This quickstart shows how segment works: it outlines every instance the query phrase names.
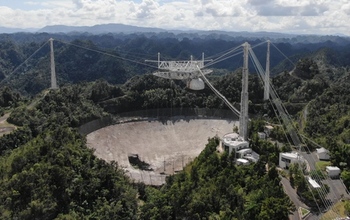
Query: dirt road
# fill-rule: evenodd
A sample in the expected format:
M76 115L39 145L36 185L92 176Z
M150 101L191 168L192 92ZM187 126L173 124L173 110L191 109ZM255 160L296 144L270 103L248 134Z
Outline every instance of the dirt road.
M16 126L10 124L6 121L7 119L10 115L10 113L8 113L0 117L0 137L11 132L15 129L16 129Z

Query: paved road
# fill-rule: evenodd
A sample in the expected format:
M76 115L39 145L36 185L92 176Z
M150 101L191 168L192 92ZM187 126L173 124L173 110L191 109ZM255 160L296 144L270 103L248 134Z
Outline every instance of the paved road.
M290 200L292 201L296 208L296 212L295 210L292 215L289 215L289 219L292 220L299 220L301 219L298 212L298 208L301 207L305 208L309 210L310 210L310 208L300 200L298 195L297 195L296 191L290 184L289 180L286 178L282 177L281 180L285 193L289 196ZM303 220L318 220L321 218L322 214L323 213L311 213Z
M344 186L340 179L332 179L328 178L328 179L322 181L323 183L328 185L330 188L330 192L327 196L327 199L337 202L338 201L342 198L350 198L350 196L348 195Z
M315 170L316 168L315 164L318 160L319 161L316 154L312 152L312 153L301 152L301 155L305 158L308 163L310 170Z
M327 196L326 198L332 200L330 201L336 202L340 200L343 197L349 198L350 197L346 191L346 189L340 179L331 179L325 174L326 179L322 181L322 182L326 184L330 187L330 191ZM303 156L307 161L311 170L315 170L316 168L315 163L320 160L317 157L315 152L313 152L309 154L303 152L302 154Z
M304 203L300 201L299 197L297 194L295 189L291 186L289 181L287 178L283 177L282 176L281 181L285 192L289 197L290 199L293 203L295 205L296 211L294 211L292 215L289 216L289 219L292 220L299 220L300 218L298 212L298 208L301 207L309 209L309 207L304 204Z
M329 187L329 193L326 195L322 195L326 197L325 201L325 205L329 208L343 198L350 198L350 196L347 192L345 187L340 179L330 179L325 173L325 180L322 180L322 183L327 184ZM310 154L303 152L302 153L303 157L306 159L311 170L315 170L316 168L315 163L320 160L317 157L315 152L310 153Z

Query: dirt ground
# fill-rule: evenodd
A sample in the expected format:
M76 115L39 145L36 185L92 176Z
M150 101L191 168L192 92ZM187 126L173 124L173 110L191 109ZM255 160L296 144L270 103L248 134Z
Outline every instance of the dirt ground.
M130 177L137 181L145 182L146 184L159 185L165 183L165 176L181 170L183 166L192 161L204 148L209 138L216 135L222 137L224 134L232 132L233 126L238 124L238 122L218 119L193 119L189 120L179 119L181 120L155 121L145 121L131 122L109 126L98 130L87 135L87 143L89 148L95 149L95 155L107 161L117 161L119 165L125 169ZM148 164L151 171L146 171L134 168L130 163L128 156L137 154L139 159Z
M6 121L10 114L11 113L8 113L4 115L5 116L0 117L0 137L6 134L10 133L15 129L17 128L15 126L10 124Z

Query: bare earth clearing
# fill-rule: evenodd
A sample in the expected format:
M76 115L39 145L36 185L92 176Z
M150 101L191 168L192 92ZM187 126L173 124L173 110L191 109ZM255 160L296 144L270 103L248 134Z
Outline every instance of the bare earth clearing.
M178 119L180 120L156 121L141 121L118 124L102 128L87 135L87 143L89 148L95 149L95 155L107 161L117 161L119 165L125 169L131 177L137 181L142 181L148 184L159 185L164 183L166 174L172 174L177 171L182 170L182 167L195 158L204 149L208 139L215 136L222 137L224 134L232 132L233 127L238 122L220 119L188 119L190 120ZM141 160L149 164L152 171L142 171L133 167L129 162L128 156L137 154Z
M8 121L6 121L10 114L11 113L8 113L6 114L1 117L0 118L0 137L6 134L12 133L11 132L15 129L17 128L13 125L6 122Z

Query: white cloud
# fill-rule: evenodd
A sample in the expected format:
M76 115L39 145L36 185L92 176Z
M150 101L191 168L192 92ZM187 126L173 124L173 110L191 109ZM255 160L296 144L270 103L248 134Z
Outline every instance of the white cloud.
M144 0L139 4L134 4L133 10L134 10L133 16L135 16L135 18L140 19L153 18L157 13L158 8L159 10L159 5L156 1L152 0Z
M84 7L84 4L82 0L73 0L73 2L76 7L76 8L80 9Z
M342 11L348 15L350 15L350 3L348 3L344 4L341 8L341 12Z
M0 6L0 26L25 28L30 27L42 27L46 25L60 24L69 25L93 25L103 23L119 23L143 26L166 28L174 29L178 28L199 29L208 30L213 29L239 31L270 31L287 32L314 33L318 31L322 34L342 33L350 35L350 3L346 0L139 0L135 1L127 0L30 0L25 2L28 6L27 10L11 8L7 2L6 6Z
M251 5L258 15L263 16L318 16L322 14L329 9L326 4L321 1L293 0L265 0L261 1L257 0L248 0L248 3Z

